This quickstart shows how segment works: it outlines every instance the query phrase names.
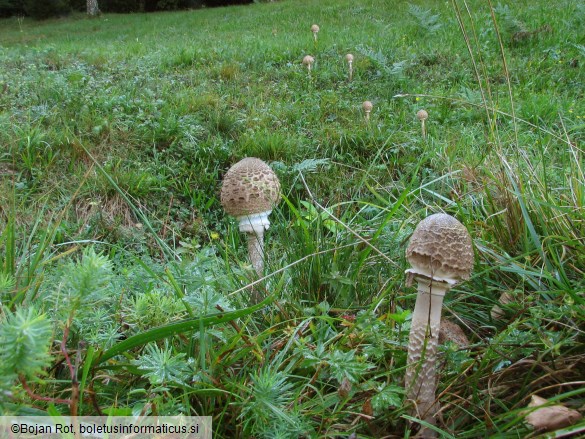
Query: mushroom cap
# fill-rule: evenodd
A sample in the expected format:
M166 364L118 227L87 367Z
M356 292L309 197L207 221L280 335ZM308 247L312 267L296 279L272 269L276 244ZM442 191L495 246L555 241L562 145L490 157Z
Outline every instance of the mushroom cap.
M257 158L245 158L232 166L227 172L223 180L220 197L222 205L227 213L233 216L238 217L256 214L272 210L280 199L280 183L276 175L268 165L263 161Z
M372 110L373 109L373 105L371 101L364 101L362 105L364 111L368 112Z
M312 56L308 55L307 55L303 58L302 63L305 65L309 65L313 63L314 63L314 58Z
M413 274L425 276L436 280L453 284L463 279L469 278L474 265L474 257L471 238L465 226L452 216L441 213L429 216L420 222L413 233L406 251L406 257L412 268L406 271Z
M426 110L422 109L417 112L417 118L422 121L428 119L428 114Z
M348 62L352 62L354 59L354 58L353 54L349 53L345 56L345 57Z
M311 27L311 31L314 33L320 32L319 31L320 29L318 25L317 24L313 24Z
M460 348L467 348L470 344L469 340L467 336L461 327L455 323L451 321L446 319L442 319L440 325L439 340L439 344L444 344L449 341L453 342Z

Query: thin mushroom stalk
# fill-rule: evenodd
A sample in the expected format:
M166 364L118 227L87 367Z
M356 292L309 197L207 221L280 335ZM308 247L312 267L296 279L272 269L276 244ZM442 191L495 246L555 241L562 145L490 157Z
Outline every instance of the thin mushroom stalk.
M240 231L246 233L248 253L252 266L259 277L264 276L264 263L265 259L264 246L264 231L269 228L270 223L267 216L272 212L270 210L256 215L248 215L244 217L240 217L239 227ZM259 289L254 288L252 291L252 303L259 303L262 299Z
M263 276L264 268L264 232L262 231L258 233L248 233L248 251L251 262L255 270L259 277Z
M347 54L346 57L347 63L348 61L348 75L349 81L351 81L353 76L353 62L354 58L352 54Z
M452 216L444 214L435 214L426 218L417 225L407 248L406 257L412 267L406 271L408 275L407 286L414 279L417 283L417 297L412 319L408 348L407 367L405 375L405 386L408 398L413 404L412 414L432 425L436 425L436 417L439 410L439 403L435 398L437 382L436 365L443 298L449 289L460 280L469 278L473 265L473 252L471 238L465 227ZM436 432L422 426L417 437L430 438L436 437Z
M422 135L423 139L426 139L426 135L427 135L426 131L425 122L428 118L428 112L423 109L422 109L417 112L417 118L421 121L421 125Z
M450 286L444 282L435 282L430 278L423 276L415 276L418 292L415 307L412 318L408 350L407 368L405 377L407 398L415 403L414 409L417 417L433 425L435 424L435 417L438 410L438 405L435 399L436 385L436 364L443 298ZM432 431L428 430L423 437L434 437Z
M248 215L240 218L239 229L242 232L246 233L247 237L248 251L251 263L258 276L262 277L264 270L264 231L269 228L270 223L267 216L271 213L271 211L267 211L254 215Z

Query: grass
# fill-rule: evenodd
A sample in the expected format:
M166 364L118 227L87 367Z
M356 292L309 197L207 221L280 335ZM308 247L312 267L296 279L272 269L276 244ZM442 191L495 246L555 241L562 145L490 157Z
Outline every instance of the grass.
M524 437L532 434L520 413L534 393L574 408L583 407L585 252L585 179L582 147L585 131L583 36L576 32L585 22L585 8L568 0L552 10L543 0L490 7L482 2L367 2L294 0L248 6L153 14L105 15L91 21L82 15L43 22L0 20L0 304L1 412L19 413L31 408L66 414L192 414L213 416L216 437L409 437L409 418L402 388L414 289L405 285L404 248L418 220L440 210L454 215L469 228L477 255L473 277L447 294L444 315L462 326L472 341L465 349L448 342L441 349L440 396L443 437ZM284 201L274 210L266 237L267 277L253 285L268 297L264 303L250 308L250 283L256 279L246 256L245 241L219 204L219 184L228 167L247 155L267 160L281 179ZM40 338L29 347L31 358L12 356L26 327ZM416 111L428 110L427 139L423 139ZM347 82L346 53L354 53L354 80ZM316 58L310 77L300 61L307 53ZM368 123L360 106L366 99L375 105ZM321 28L316 46L309 26L315 22ZM497 303L503 310L499 318L490 312ZM506 304L498 302L504 292L513 298Z

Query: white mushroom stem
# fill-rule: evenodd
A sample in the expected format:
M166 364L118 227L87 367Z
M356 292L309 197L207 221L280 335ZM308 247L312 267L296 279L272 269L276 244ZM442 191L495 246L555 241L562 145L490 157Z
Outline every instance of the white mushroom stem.
M349 78L350 82L352 80L353 72L352 61L350 61L348 62L349 66Z
M248 249L249 255L252 265L260 278L263 274L264 264L264 249L263 236L264 232L263 231L249 233L247 234L248 240Z
M425 138L426 140L426 134L425 119L421 119L422 136L424 140Z
M239 228L241 232L246 232L248 239L248 249L251 262L258 276L262 276L264 267L264 245L263 243L264 231L269 228L270 223L268 217L272 210L250 215L238 217L239 221Z
M253 267L259 277L263 277L264 267L264 231L269 228L270 223L268 219L271 210L263 212L239 217L239 230L247 234L248 248L249 257ZM255 287L252 291L252 303L258 303L263 299L260 293Z
M414 403L416 416L432 425L436 423L435 417L438 411L438 405L435 400L436 378L436 359L443 298L451 285L422 275L416 275L415 279L418 284L418 293L412 320L409 341L407 368L405 378L405 386L407 390L407 398ZM419 434L426 438L436 437L434 431L424 428Z

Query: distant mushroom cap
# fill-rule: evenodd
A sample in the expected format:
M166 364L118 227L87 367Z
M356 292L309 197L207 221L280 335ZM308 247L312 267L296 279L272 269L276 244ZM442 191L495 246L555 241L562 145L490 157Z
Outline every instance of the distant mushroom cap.
M348 62L352 62L354 59L354 58L353 54L349 53L345 56L345 57Z
M456 344L460 348L467 348L470 344L469 340L467 336L460 326L455 323L451 321L446 319L442 319L440 324L439 341L440 345L450 341Z
M423 109L422 109L417 112L417 118L422 121L428 119L428 112Z
M362 105L364 111L368 112L372 110L373 109L373 105L371 101L364 101Z
M431 215L420 222L415 229L408 246L406 253L406 257L412 268L406 271L410 273L421 275L450 284L454 284L469 277L473 268L474 258L471 238L466 228L455 218L447 214L439 213Z
M314 63L314 58L312 56L308 55L306 55L303 59L302 63L305 65L310 65Z
M320 29L318 25L317 24L313 24L311 27L311 31L314 33L320 32L319 31Z
M228 171L224 177L220 195L221 203L227 213L233 216L238 217L257 214L262 212L271 211L280 199L280 183L276 175L268 165L263 161L257 158L245 158L232 166Z

